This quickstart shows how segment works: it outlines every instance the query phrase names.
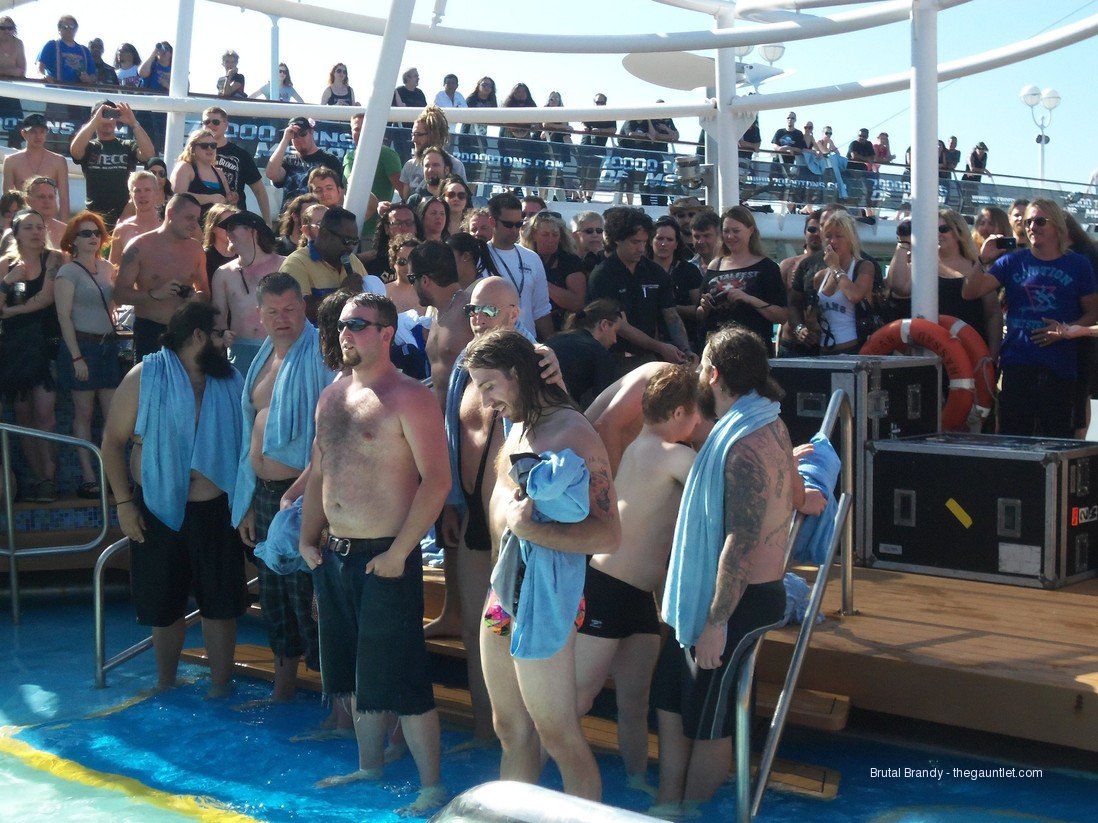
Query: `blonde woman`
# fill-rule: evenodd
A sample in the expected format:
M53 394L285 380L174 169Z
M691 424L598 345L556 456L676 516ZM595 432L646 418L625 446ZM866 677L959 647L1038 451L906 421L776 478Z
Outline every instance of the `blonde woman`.
M853 217L846 213L836 213L831 215L823 225L824 253L825 267L815 274L814 285L819 298L817 318L821 329L821 351L825 354L849 353L858 349L859 343L855 314L856 305L871 294L874 278L874 265L872 261L862 259L860 242Z
M987 344L992 361L997 363L1002 339L1003 316L996 292L990 292L976 299L966 300L961 295L965 277L981 269L979 262L979 252L971 237L968 226L963 217L952 209L940 209L938 223L938 299L939 313L956 317L966 322L979 332Z
M236 204L238 197L236 192L232 191L224 175L217 167L217 140L213 133L205 129L198 129L190 134L184 149L170 175L172 190L177 193L186 192L192 194L201 206L203 218L214 204Z

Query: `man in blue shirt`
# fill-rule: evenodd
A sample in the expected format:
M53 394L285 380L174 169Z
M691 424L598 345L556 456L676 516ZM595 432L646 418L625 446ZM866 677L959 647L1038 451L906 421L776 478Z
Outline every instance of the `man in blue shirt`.
M39 71L50 81L63 84L92 84L96 82L95 62L89 49L75 42L75 37L78 26L76 19L70 15L63 15L58 22L59 39L47 42L42 48L37 59Z

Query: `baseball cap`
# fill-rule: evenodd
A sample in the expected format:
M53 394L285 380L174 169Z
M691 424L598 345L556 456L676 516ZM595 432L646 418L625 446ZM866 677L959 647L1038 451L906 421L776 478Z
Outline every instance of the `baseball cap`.
M986 151L988 150L987 144L982 141L976 145L976 149L980 149Z
M270 226L257 214L247 211L238 211L230 214L219 221L218 226L223 229L228 230L240 226L253 229L258 232L267 234L272 240L276 238Z
M48 128L48 122L42 114L36 113L28 115L23 119L21 127L23 129L28 129L38 127Z
M296 127L302 131L310 131L313 129L314 125L313 121L308 118L301 116L297 116L289 120L288 126Z

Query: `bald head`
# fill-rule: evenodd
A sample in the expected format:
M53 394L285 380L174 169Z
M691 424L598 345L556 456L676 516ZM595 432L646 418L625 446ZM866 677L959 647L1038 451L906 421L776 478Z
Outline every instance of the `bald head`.
M504 278L494 276L478 280L471 291L470 302L480 310L470 316L470 325L476 336L498 328L515 329L519 314L519 295L514 286Z

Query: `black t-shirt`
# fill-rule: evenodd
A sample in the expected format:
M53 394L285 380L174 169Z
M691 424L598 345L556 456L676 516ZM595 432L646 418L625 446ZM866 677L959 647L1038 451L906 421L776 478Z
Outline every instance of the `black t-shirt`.
M774 306L786 307L787 303L785 287L778 264L769 258L764 257L754 264L742 268L725 270L708 269L702 286L705 292L718 295L725 291L739 289ZM773 342L773 323L762 315L756 308L740 303L731 304L718 298L717 305L710 311L705 323L705 331L707 335L729 322L734 321L754 331L767 343Z
M675 308L675 288L670 276L657 264L646 258L641 258L632 274L614 253L595 268L590 278L587 298L588 302L603 298L616 301L625 313L630 325L654 339L660 339L659 330L663 310ZM639 351L636 347L620 339L617 349L628 351Z
M581 408L585 408L604 389L614 381L616 372L612 358L606 348L596 340L587 329L578 329L573 331L554 335L547 340L546 345L556 353L562 375L569 393Z
M865 162L870 162L876 157L876 153L872 143L867 139L860 138L849 143L847 155L849 161L848 165L848 169L855 170L866 170ZM868 159L864 162L858 159L858 157L867 157Z
M583 271L583 261L577 256L568 252L558 251L547 262L543 260L547 282L563 289L567 288L567 276L575 272ZM559 331L562 327L567 311L553 304L551 312L555 330Z
M773 144L783 148L797 148L802 150L806 148L803 132L798 129L791 129L781 128L776 131L772 141ZM775 155L784 165L790 165L794 163L795 159L794 155Z
M325 151L318 149L310 155L303 157L292 151L287 151L281 165L287 174L281 183L275 183L275 186L284 190L282 208L295 197L308 192L307 178L313 168L324 166L333 170L340 179L340 186L343 186L341 169L342 165L336 157Z
M247 210L247 200L246 195L247 187L261 180L261 175L254 160L246 151L236 144L230 142L217 149L217 165L227 179L230 189L238 194L237 208L242 211Z
M86 208L103 216L107 222L113 225L129 200L128 177L138 166L136 141L113 139L102 142L97 138L89 141L82 160L78 164L83 170L86 183Z
M582 259L582 269L589 278L595 267L606 259L605 254L601 253L588 252Z
M601 135L585 134L580 141L582 145L605 146L608 139L608 135ZM583 125L592 129L605 129L616 130L617 126L616 121L584 121Z
M395 95L400 101L402 106L407 107L425 108L427 104L426 98L424 92L418 88L410 91L403 85L395 89Z

